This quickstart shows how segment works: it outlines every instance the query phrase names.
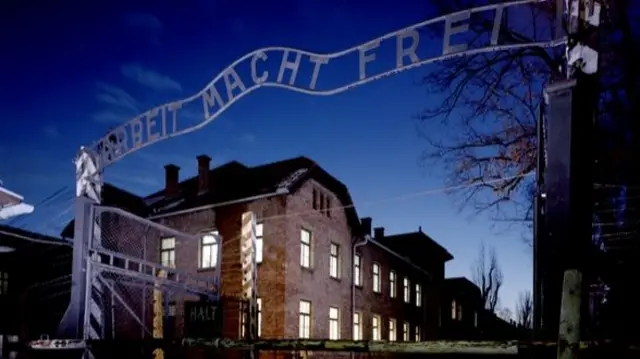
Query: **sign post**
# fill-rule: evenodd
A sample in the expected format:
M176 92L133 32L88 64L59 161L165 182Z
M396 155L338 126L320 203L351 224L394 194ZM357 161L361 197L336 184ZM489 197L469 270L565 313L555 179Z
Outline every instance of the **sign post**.
M581 326L583 276L592 234L592 186L594 125L599 94L597 74L598 64L598 54L592 40L599 24L600 4L592 0L568 0L566 9L569 37L567 48L567 79L555 81L545 89L545 104L548 127L548 137L546 142L548 157L545 169L544 187L546 196L545 203L546 234L542 237L549 240L544 245L545 256L542 301L543 329L548 337L555 331L558 335L558 359L576 359L578 355ZM563 1L558 1L558 6L564 6Z

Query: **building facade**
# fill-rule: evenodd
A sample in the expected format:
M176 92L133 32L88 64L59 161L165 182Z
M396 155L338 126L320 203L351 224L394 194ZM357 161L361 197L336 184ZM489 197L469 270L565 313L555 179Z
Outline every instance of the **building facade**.
M208 156L199 156L194 164L199 169L196 176L181 181L178 166L166 165L164 189L145 197L140 197L108 185L103 187L103 204L122 208L141 217L190 235L182 238L141 227L140 222L115 215L102 217L102 245L110 250L175 268L194 277L209 278L220 270L222 303L222 335L228 338L241 338L244 331L240 235L242 214L250 210L257 216L259 336L263 338L304 338L413 341L439 338L438 313L441 307L440 291L444 282L444 264L453 258L446 250L421 231L396 235L386 235L381 227L373 229L371 218L359 218L346 186L308 158L303 157L252 167L233 161L211 170ZM165 314L164 336L186 336L185 303L200 300L196 295L176 294L170 296ZM139 338L144 332L123 308L116 308L107 315L108 332L120 338ZM144 324L151 329L153 294L149 291L130 289L120 291L122 299L133 307L144 308ZM62 235L71 238L74 226L71 222Z

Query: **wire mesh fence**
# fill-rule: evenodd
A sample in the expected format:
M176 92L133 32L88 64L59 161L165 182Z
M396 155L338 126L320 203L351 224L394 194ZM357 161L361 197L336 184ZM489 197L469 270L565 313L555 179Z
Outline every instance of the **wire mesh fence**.
M193 248L199 245L198 237L133 215L116 208L104 207L97 207L96 216L99 220L99 232L95 234L93 248L97 254L95 263L95 281L103 288L101 292L105 322L105 338L129 340L178 335L183 335L172 328L182 328L183 314L184 303L201 299L210 301L217 300L217 286L220 278L215 271L206 273L197 273L188 270L203 258L213 259L218 254L214 245L206 251L201 247L196 252L199 258L190 258L193 262L181 267L188 271L182 272L176 270L176 251L182 248Z

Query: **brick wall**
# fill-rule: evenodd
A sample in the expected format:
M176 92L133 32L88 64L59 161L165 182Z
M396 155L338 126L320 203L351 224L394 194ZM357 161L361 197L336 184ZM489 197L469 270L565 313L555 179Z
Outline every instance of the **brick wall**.
M352 321L351 302L353 266L352 259L353 236L343 209L332 209L329 214L313 208L314 191L330 199L331 207L340 206L340 201L335 195L314 180L309 180L293 194L254 201L247 204L233 205L159 219L159 223L189 234L201 234L216 228L222 237L221 279L223 295L230 298L241 298L240 234L242 213L249 210L255 213L259 223L263 223L263 261L258 267L258 294L262 302L262 318L261 335L265 338L297 338L299 334L299 305L301 300L311 301L312 305L311 336L317 338L329 338L329 307L337 307L340 313L340 338L352 339ZM363 287L355 289L357 310L363 313L362 320L364 339L371 339L371 317L373 313L380 315L382 320L382 338L387 339L389 317L396 318L398 339L402 340L402 323L406 320L410 322L410 340L415 339L415 326L421 322L422 339L435 337L437 331L439 300L437 288L440 272L433 281L376 246L370 244L359 249L362 254ZM202 276L213 276L213 270L199 270L199 242L177 237L175 253L176 266L179 270ZM231 301L224 305L224 336L237 339L240 334L240 301ZM300 263L300 236L302 228L312 233L312 268L301 268ZM329 252L331 243L339 245L339 278L331 278L329 270ZM381 263L381 294L372 293L372 261ZM176 301L176 336L181 336L184 323L182 302L193 298L178 297ZM397 298L389 298L389 271L392 267L397 273ZM159 241L148 241L148 260L159 261ZM403 302L402 280L405 275L410 278L411 305ZM423 305L420 309L415 306L415 285L418 281L422 286Z

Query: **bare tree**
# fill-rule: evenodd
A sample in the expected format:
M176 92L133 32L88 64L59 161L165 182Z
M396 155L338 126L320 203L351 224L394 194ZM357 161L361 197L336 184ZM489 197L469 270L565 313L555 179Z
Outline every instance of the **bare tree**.
M454 193L459 195L463 206L470 206L477 211L493 210L497 219L529 222L532 216L533 181L525 175L534 171L537 145L536 128L543 87L551 79L562 74L563 50L531 47L530 48L457 57L437 64L423 77L423 83L433 93L443 93L443 101L431 101L418 116L425 128L421 133L429 144L423 155L423 160L430 164L444 165L449 184L458 188ZM500 44L528 43L552 39L555 32L555 0L507 8L499 32ZM627 50L633 46L609 43L600 50L602 74L611 69L616 73L638 72L632 65L618 66L614 60L621 52L626 51L625 64L638 57ZM485 47L493 25L491 14L473 14L469 23L469 48ZM622 107L619 92L612 89L625 85L625 77L606 75L615 84L608 87L609 94L602 96L601 110L611 112ZM436 16L488 3L478 0L432 1ZM603 0L607 8L624 10L617 11L622 32L635 20L624 17L626 6L633 5L627 0ZM602 23L599 32L604 33L608 28ZM506 0L489 0L489 3L500 3ZM439 29L433 31L436 36L441 37ZM629 84L625 88L632 89L635 85Z
M517 324L522 327L527 328L532 328L533 306L531 291L527 291L521 292L519 295L518 301L516 305L516 316Z
M496 314L498 317L510 323L511 323L513 319L513 315L511 309L507 307L503 307L498 310Z
M482 243L478 257L472 267L473 282L480 288L482 301L483 301L485 308L493 313L495 313L499 300L499 295L503 282L503 274L498 262L497 255L494 248L490 249L489 255L487 258L485 245Z

